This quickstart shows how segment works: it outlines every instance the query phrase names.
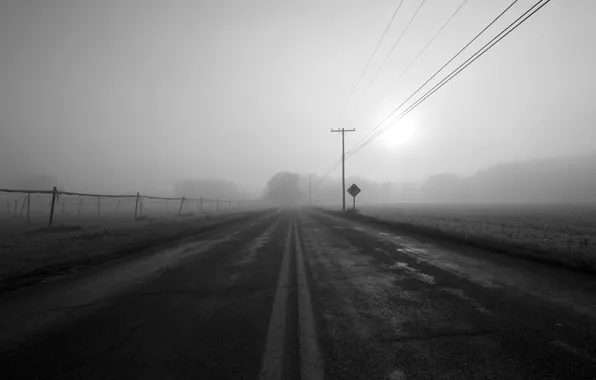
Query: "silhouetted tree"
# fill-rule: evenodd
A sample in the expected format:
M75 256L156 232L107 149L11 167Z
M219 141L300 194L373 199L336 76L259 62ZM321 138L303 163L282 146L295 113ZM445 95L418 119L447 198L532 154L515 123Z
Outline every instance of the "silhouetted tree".
M268 182L265 191L264 198L270 201L285 205L296 205L305 202L305 195L300 189L300 178L298 174L287 172L281 172L274 175Z

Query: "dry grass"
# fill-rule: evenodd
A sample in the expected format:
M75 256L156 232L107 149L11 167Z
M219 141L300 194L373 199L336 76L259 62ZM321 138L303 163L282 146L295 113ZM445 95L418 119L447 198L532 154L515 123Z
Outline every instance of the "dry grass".
M584 270L596 271L596 205L514 205L426 204L404 204L361 207L359 218L373 217L412 232L420 232L485 248L495 251L513 254Z
M45 222L28 225L24 220L12 218L0 218L0 293L79 268L103 262L161 244L172 242L178 239L216 228L233 220L254 215L254 212L240 212L214 216L204 215L197 217L190 216L166 218L147 218L136 221L114 215L100 218L64 218L50 230Z

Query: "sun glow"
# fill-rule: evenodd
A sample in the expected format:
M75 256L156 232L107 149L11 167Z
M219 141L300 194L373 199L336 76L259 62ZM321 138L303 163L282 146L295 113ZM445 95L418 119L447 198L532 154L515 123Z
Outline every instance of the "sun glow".
M406 117L391 125L380 137L381 142L386 146L391 148L395 147L408 145L411 144L418 138L419 132L416 122L412 119Z

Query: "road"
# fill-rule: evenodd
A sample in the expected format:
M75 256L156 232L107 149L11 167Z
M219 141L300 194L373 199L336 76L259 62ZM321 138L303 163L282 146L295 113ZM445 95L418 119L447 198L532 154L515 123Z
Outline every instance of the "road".
M333 217L312 209L276 210L187 239L165 248L101 265L63 278L11 292L0 297L0 368L3 379L419 379L596 379L596 278L468 248L446 244Z

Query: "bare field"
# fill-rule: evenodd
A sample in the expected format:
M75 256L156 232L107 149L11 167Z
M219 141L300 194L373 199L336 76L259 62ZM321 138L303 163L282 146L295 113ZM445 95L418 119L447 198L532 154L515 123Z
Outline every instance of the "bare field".
M402 203L398 204L359 207L360 214L370 216L393 222L420 232L427 232L492 249L570 265L579 268L596 270L596 205L568 204L499 204L449 204L427 203Z

